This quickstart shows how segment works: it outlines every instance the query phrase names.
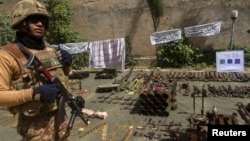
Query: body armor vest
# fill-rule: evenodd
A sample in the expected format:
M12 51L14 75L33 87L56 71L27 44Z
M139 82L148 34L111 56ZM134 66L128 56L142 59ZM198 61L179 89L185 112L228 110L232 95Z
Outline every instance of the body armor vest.
M5 46L2 48L6 50L14 57L15 57L18 62L20 68L21 68L20 72L20 76L13 78L13 80L11 84L11 89L14 90L25 89L37 86L40 86L49 82L47 80L43 75L37 73L34 69L30 68L27 68L26 66L28 59L27 59L19 48L17 44L10 44ZM30 49L31 52L43 63L53 76L57 76L64 84L67 89L69 87L64 83L68 82L66 77L65 76L61 65L56 55L55 50L53 47L46 47L46 49L44 50L34 50ZM27 116L33 116L44 113L52 111L56 109L57 109L56 102L54 103L42 103L38 101L33 101L17 106L11 107L9 108L12 113L18 113L16 112L23 114Z

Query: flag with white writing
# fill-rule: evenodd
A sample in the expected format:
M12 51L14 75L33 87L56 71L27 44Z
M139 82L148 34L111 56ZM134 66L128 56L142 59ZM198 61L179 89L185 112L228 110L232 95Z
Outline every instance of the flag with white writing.
M181 39L181 30L179 29L176 29L172 30L164 31L152 33L150 36L151 44L154 45L158 44L165 43L173 41L180 39Z
M207 24L200 25L188 27L184 28L184 31L185 37L191 37L206 36L210 36L220 33L221 23L222 23L220 20L219 22L215 22Z

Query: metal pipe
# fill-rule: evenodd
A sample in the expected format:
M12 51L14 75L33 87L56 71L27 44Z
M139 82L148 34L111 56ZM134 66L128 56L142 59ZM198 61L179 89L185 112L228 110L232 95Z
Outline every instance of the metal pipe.
M238 15L238 10L232 10L231 14L231 18L233 22L232 25L231 37L230 46L230 51L232 51L233 44L234 30L235 20L237 19Z
M233 21L232 27L231 36L230 47L230 51L232 51L233 43L234 30L235 20L236 19L232 19Z

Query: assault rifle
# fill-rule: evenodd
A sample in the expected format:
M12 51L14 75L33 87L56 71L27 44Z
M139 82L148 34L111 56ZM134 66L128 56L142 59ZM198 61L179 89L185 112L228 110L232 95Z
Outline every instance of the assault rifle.
M56 84L56 86L59 92L58 111L60 117L60 111L64 105L65 101L71 109L71 115L67 128L69 130L71 130L73 126L76 116L79 116L86 125L90 124L89 123L89 121L84 117L82 112L82 108L84 108L85 101L84 100L81 96L77 96L75 97L70 93L68 91L59 79L51 74L45 66L37 57L24 47L21 43L17 43L19 47L19 48L24 54L28 60L27 64L25 65L29 68L31 68L38 72L39 74L43 74L47 79L50 82L54 84Z

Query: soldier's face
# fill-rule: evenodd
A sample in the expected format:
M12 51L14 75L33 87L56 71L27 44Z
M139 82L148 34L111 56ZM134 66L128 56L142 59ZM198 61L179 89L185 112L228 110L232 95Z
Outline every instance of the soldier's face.
M45 27L47 23L47 19L43 16L33 15L35 16L30 16L27 20L28 31L29 33L30 34L39 39L42 39L44 37L46 28Z

